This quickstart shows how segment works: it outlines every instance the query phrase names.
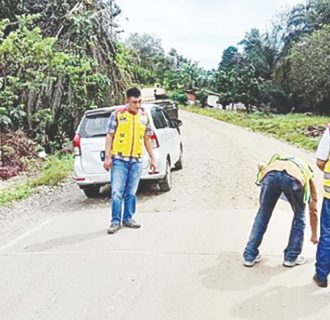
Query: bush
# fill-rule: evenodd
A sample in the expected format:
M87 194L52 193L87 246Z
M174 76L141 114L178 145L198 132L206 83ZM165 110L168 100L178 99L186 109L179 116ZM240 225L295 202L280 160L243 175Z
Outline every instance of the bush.
M5 180L12 177L17 175L21 172L26 170L30 161L37 158L36 147L35 143L31 140L27 138L26 134L22 131L18 131L16 132L10 132L1 134L0 139L1 140L0 147L0 153L1 157L0 162L1 166L0 171L0 179Z

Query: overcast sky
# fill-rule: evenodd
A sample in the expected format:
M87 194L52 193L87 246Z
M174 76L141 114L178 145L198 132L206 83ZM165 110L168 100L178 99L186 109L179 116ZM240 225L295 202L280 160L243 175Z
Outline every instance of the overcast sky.
M181 54L193 60L198 61L200 65L208 69L217 67L224 49L229 46L237 44L251 28L256 27L265 31L271 21L280 10L305 1L301 0L232 0L228 1L220 0L117 0L118 5L122 8L121 25L125 31L124 38L131 32L148 33L161 39L164 48L167 52L171 48L175 48Z

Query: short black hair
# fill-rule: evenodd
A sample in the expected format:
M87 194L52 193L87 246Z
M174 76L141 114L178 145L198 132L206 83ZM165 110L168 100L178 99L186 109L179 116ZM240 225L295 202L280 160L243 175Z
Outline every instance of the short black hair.
M126 97L128 98L132 97L139 98L141 96L141 92L138 88L134 87L129 89L128 89L126 93Z

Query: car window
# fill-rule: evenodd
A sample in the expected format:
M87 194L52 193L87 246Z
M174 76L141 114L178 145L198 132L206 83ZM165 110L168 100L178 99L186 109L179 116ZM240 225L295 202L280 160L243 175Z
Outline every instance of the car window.
M167 126L171 128L175 128L175 126L172 120L171 120L166 112L162 111L162 113L165 119L166 119L167 125Z
M93 115L87 116L83 119L79 132L82 138L86 138L97 137L106 136L107 132L107 127L110 115L111 114L102 114L100 115Z
M166 119L163 114L161 110L155 108L151 110L151 114L153 119L154 124L156 128L156 129L160 129L168 127L168 124Z

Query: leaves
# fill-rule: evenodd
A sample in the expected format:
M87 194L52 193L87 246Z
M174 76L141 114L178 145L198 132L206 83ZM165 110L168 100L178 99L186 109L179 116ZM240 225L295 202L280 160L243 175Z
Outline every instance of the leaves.
M330 25L324 27L308 36L304 37L292 47L289 58L291 63L290 78L295 88L299 95L314 111L325 112L329 112L330 92L330 80L329 76L330 72L330 49L329 45L330 39Z
M122 67L121 63L124 59L117 58L114 19L121 12L114 0L107 2L100 0L81 1L71 0L60 1L56 0L52 3L48 1L37 2L28 0L17 4L0 1L0 17L7 17L0 21L0 104L8 110L8 115L2 117L2 122L5 127L22 128L28 130L30 135L44 144L48 152L53 151L53 147L59 148L67 136L72 137L81 117L85 110L96 106L100 107L113 104L121 100L123 92L130 80L130 71ZM39 117L43 110L50 110L52 117L40 124Z

